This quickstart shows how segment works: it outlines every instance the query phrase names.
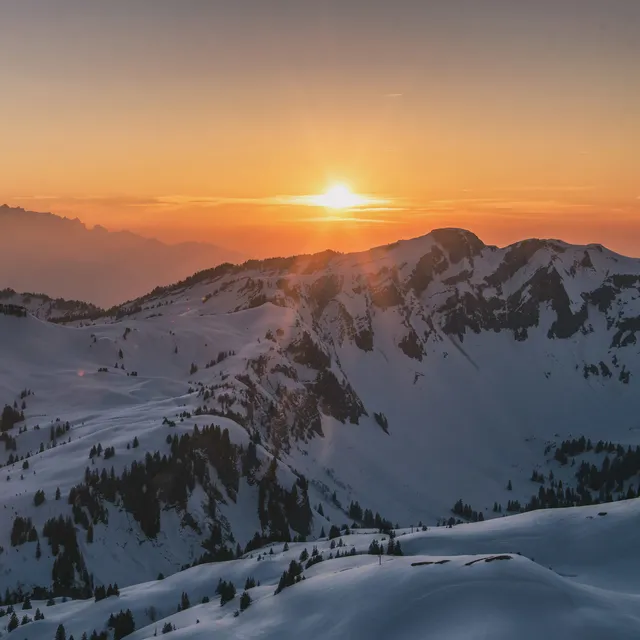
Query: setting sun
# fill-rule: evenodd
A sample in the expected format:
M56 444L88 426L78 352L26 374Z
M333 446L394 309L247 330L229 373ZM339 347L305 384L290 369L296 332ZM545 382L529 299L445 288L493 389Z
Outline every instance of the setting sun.
M324 193L318 195L295 197L288 201L293 204L302 204L336 210L343 210L375 205L383 204L385 201L354 193L345 183L337 183L328 188Z
M332 209L343 209L360 206L366 203L366 198L353 193L347 185L343 184L336 184L330 188L323 194L318 197L318 203L322 206Z

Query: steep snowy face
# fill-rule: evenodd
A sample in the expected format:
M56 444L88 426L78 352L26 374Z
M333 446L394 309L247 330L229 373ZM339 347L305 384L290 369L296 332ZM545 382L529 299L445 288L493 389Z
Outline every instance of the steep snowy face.
M418 359L426 354L430 344L444 336L456 336L461 343L468 333L509 332L517 340L525 340L531 330L543 327L549 338L567 339L594 331L594 324L604 320L608 331L615 330L614 346L634 344L639 309L640 261L619 256L597 245L579 247L552 240L527 240L503 249L486 246L471 232L455 229L438 229L426 236L357 254L339 255L331 252L295 258L248 262L241 266L226 265L199 273L181 283L155 292L120 309L121 314L162 304L199 305L201 314L236 312L270 303L295 310L301 320L326 333L337 333L339 346L345 339L366 352L376 347L375 325L393 312L407 329L407 356Z
M0 319L0 404L8 403L0 462L6 465L6 482L0 482L0 498L9 515L0 525L0 542L12 555L0 555L7 569L0 577L0 588L22 584L66 589L116 581L122 585L171 573L195 561L224 559L270 541L318 536L336 524L433 523L453 516L486 518L521 509L539 489L537 471L563 505L583 502L628 494L633 479L625 476L610 489L577 478L581 460L600 465L605 454L581 447L575 468L552 459L562 440L581 437L617 443L614 451L639 444L637 379L640 357L635 335L640 331L640 261L616 255L598 246L576 247L557 241L527 240L503 249L487 246L469 231L442 228L426 236L356 254L332 253L220 266L106 312L92 308L46 323L18 312L19 298L6 305ZM537 504L548 504L552 497L544 494ZM561 501L555 483L563 480Z

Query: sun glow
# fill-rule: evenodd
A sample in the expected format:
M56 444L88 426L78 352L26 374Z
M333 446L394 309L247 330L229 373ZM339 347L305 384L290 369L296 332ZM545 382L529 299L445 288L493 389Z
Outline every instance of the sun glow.
M350 188L344 184L335 184L328 189L324 194L319 195L315 198L318 205L335 210L352 208L362 206L368 203L368 199L352 192Z
M315 207L320 207L337 212L345 212L351 210L363 210L385 206L389 203L387 200L375 198L365 195L354 193L348 185L344 183L336 183L332 185L323 193L315 195L294 196L282 197L279 202L292 205L301 205Z

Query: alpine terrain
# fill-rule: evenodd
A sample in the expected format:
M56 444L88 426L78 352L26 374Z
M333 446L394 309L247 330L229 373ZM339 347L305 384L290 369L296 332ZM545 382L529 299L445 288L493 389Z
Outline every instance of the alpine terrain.
M556 240L528 240L503 248L488 246L468 230L438 229L425 236L353 254L326 253L218 266L111 309L6 290L0 294L0 512L0 633L16 640L147 637L170 632L186 638L637 638L640 632L640 561L636 536L640 507L640 259L625 258L599 245L575 246Z

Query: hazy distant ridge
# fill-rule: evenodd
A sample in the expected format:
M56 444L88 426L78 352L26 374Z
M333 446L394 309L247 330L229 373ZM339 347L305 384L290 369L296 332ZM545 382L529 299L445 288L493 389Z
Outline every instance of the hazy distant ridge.
M241 254L206 243L183 243L171 245L126 231L112 232L100 226L89 228L79 220L2 205L0 209L0 288L10 287L17 291L41 291L55 298L79 299L102 306L110 306L141 295L159 285L164 285L185 277L194 272L227 261L238 261L242 259Z

